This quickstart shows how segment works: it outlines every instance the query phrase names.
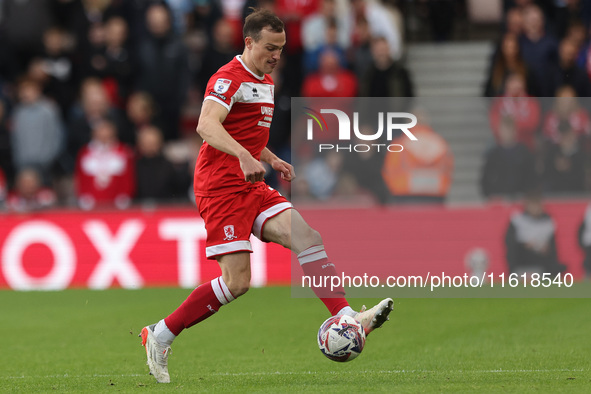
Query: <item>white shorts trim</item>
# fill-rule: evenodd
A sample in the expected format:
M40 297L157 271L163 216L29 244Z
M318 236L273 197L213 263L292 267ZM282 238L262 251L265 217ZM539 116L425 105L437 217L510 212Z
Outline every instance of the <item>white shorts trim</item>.
M273 206L258 215L253 224L252 233L258 238L262 240L262 230L264 225L267 220L288 209L294 208L292 204L288 202L284 202Z
M243 241L237 241L206 247L206 257L209 258L220 255L227 254L235 252L242 251L252 252L252 247L250 241Z

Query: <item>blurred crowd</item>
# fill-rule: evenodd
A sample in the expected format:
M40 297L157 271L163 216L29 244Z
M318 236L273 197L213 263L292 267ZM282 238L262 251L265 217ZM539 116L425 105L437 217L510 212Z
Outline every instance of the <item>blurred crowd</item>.
M275 82L275 112L270 134L270 149L290 161L290 97L414 97L412 71L404 67L408 11L419 9L431 25L432 39L440 41L452 38L454 16L465 1L439 0L398 1L394 0L21 0L1 0L0 9L0 204L10 210L23 211L54 206L75 206L85 209L111 205L122 209L139 202L188 202L192 197L193 166L202 141L195 131L207 79L220 67L242 51L242 21L252 7L270 8L286 22L287 43L280 64L272 75ZM492 98L490 121L497 144L487 155L482 178L482 192L486 197L511 196L540 185L547 190L582 191L591 188L589 159L591 127L588 113L578 98L591 94L590 12L587 0L550 1L506 0L501 39L494 54L484 95ZM310 181L293 184L298 195L320 200L340 195L363 194L378 202L443 202L451 186L454 160L449 145L431 126L426 115L415 129L423 141L401 155L367 151L348 160L334 154L321 159L310 156L302 170ZM271 170L266 180L273 186L289 191ZM545 106L536 97L561 97L551 106ZM368 178L368 170L382 175Z
M533 190L541 190L548 194L579 194L591 190L591 119L589 114L591 90L591 30L591 2L584 0L554 2L525 0L507 2L503 31L496 50L492 57L484 95L492 98L489 118L496 144L487 154L482 172L481 187L483 195L489 198L515 198Z
M0 199L9 209L20 211L58 205L89 209L101 206L126 207L135 202L189 201L192 195L191 187L194 162L202 141L194 132L206 82L215 71L242 51L242 21L253 7L270 8L285 21L288 41L280 65L274 73L276 106L270 142L271 149L288 158L290 153L290 97L304 95L321 97L367 95L379 96L412 95L410 79L399 61L403 54L402 17L394 1L374 2L363 0L305 0L296 2L283 0L4 0L0 2L0 175ZM271 173L268 182L275 185L275 176Z

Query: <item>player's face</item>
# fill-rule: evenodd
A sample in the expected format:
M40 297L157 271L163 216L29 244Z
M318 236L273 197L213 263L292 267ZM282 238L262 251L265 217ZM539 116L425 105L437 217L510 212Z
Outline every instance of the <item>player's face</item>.
M278 64L283 48L286 42L285 32L277 33L264 28L261 32L261 38L256 42L251 39L247 44L250 50L252 62L255 68L253 71L261 75L271 73Z

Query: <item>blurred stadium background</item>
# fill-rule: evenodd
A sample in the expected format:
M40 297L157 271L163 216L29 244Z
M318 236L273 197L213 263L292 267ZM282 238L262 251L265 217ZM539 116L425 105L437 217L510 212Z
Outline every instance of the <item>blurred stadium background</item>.
M282 157L292 158L290 127L290 97L412 97L428 147L399 155L364 157L355 165L312 157L297 171L303 176L292 186L296 204L329 241L338 238L345 227L329 226L332 213L361 208L379 216L387 234L398 227L390 242L403 238L415 247L403 255L416 263L432 261L447 272L459 274L486 266L497 271L519 270L507 255L509 250L545 264L561 263L580 280L591 272L591 210L588 206L591 187L590 52L591 1L585 0L258 0L0 0L0 288L39 289L175 286L190 287L217 274L217 265L204 260L204 227L192 203L192 170L202 140L194 133L207 78L241 50L241 22L251 6L272 8L286 22L287 42L280 67L274 72L276 105L269 146ZM277 247L255 242L253 285L290 283L289 253ZM548 215L524 228L522 206L523 196L542 203ZM269 170L267 182L289 196L292 191ZM544 252L528 251L524 244L540 241ZM310 183L317 171L323 174L322 183ZM371 228L377 221L368 220L357 224Z

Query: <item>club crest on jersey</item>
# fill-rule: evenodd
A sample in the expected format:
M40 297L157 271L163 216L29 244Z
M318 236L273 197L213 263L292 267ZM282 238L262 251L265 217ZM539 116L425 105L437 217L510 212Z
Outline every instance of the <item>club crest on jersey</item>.
M220 78L219 80L218 78L214 86L214 91L219 94L221 94L227 92L230 86L232 81L227 79L224 79Z
M225 236L224 240L229 241L229 240L233 240L237 238L237 236L235 236L234 227L233 225L226 225L228 226L224 226L224 230Z

